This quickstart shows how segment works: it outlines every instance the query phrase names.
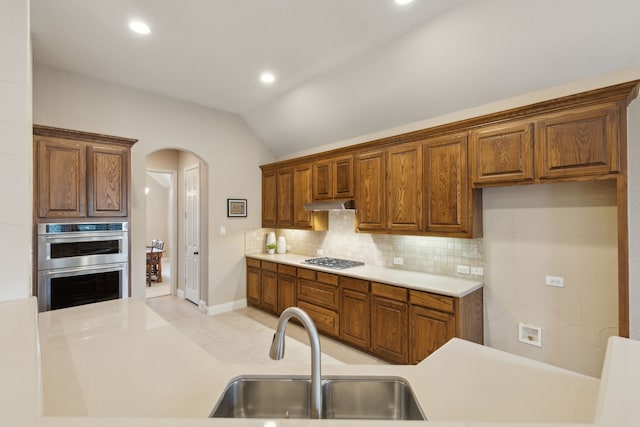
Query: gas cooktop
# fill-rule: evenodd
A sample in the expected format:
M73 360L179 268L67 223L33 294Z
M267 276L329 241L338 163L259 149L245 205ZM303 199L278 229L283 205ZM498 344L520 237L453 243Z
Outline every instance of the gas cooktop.
M339 270L364 265L364 262L354 261L335 258L325 257L317 258L306 259L303 263L309 264L316 265L333 269Z

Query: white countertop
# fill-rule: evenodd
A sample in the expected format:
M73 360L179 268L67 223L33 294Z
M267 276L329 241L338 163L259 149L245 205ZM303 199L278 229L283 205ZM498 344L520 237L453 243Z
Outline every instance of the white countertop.
M484 282L406 270L388 268L366 265L339 270L304 263L304 260L312 257L288 253L282 254L253 253L245 255L248 257L268 261L296 266L355 278L387 284L454 297L462 297L482 287Z
M202 426L265 426L265 420L231 420L206 418L228 381L239 374L308 375L309 366L285 366L276 370L273 365L223 365L184 336L141 302L133 299L112 301L40 314L40 341L38 335L35 298L22 300L0 303L0 335L5 350L0 357L0 424L10 426ZM555 426L569 423L591 426L594 418L603 426L638 426L640 422L637 400L640 390L640 342L617 338L611 338L602 381L458 339L452 340L417 366L323 366L323 375L390 375L404 377L409 381L431 426L482 426L502 422L504 426ZM386 421L277 420L273 425L332 425L377 426L396 424ZM38 373L42 354L42 378Z

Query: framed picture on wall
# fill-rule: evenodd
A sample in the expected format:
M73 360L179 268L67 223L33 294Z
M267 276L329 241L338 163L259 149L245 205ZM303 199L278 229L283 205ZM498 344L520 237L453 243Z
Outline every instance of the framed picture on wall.
M227 199L227 217L247 217L247 199Z

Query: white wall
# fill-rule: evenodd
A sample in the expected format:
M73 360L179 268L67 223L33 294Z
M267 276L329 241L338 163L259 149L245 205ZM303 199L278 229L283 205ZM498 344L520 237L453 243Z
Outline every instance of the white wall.
M35 64L33 82L34 91L33 114L35 123L140 139L132 148L132 209L131 213L132 271L132 295L144 299L145 279L145 228L146 208L144 190L146 180L145 161L148 154L158 150L170 148L193 152L206 162L209 170L207 197L210 204L207 220L210 231L207 236L209 255L203 260L209 270L207 305L216 305L244 298L244 229L258 227L261 221L260 202L261 193L259 165L273 160L272 156L237 115L227 113L74 74ZM248 198L249 210L247 219L226 219L226 198ZM223 225L227 227L227 234L223 236L213 232Z
M600 376L608 337L618 333L617 217L615 181L600 182L547 184L483 189L483 206L485 269L485 343L489 346L597 377ZM518 342L518 322L542 327L542 348ZM559 288L545 285L545 276L564 277L564 288Z
M629 167L628 174L629 250L630 288L630 337L640 341L640 100L636 99L630 106L628 110L628 163Z
M2 278L0 284L0 300L7 300L29 296L31 292L31 233L32 211L32 150L31 107L31 67L29 1L21 0L3 1L0 10L0 88L0 194L3 202L0 206L0 267Z

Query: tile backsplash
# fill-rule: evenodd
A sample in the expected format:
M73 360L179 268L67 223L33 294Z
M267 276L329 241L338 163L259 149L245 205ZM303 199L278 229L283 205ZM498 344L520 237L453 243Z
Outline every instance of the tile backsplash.
M465 278L484 279L481 275L457 274L456 265L483 266L483 239L470 239L359 233L355 233L355 210L329 211L329 231L318 232L284 229L255 229L247 230L245 236L245 253L265 252L266 236L269 231L275 231L277 236L284 235L292 253L316 257L319 249L326 256L362 261L370 265ZM393 257L403 258L403 265L393 265Z

